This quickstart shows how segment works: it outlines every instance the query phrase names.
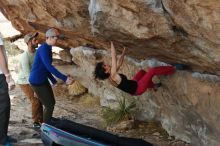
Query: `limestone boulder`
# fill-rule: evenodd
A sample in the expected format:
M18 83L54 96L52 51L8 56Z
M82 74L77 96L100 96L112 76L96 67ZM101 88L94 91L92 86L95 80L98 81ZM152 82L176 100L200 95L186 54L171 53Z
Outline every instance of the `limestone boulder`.
M102 106L116 106L115 103L118 98L126 97L127 100L137 100L137 111L136 118L140 120L155 120L160 121L169 134L174 136L179 139L189 142L193 145L197 146L219 146L220 127L219 122L220 113L218 109L220 102L219 92L220 58L220 4L218 0L109 0L45 0L0 0L0 11L11 21L13 26L23 34L33 31L39 31L41 42L45 40L44 34L49 27L54 27L59 29L65 36L64 41L58 41L58 46L64 48L67 52L64 51L64 60L70 62L71 58L68 53L71 47L72 60L77 65L60 65L59 67L62 71L72 75L84 86L88 89L89 92L100 97ZM106 62L110 62L109 49L109 41L114 41L118 53L123 46L128 47L127 57L121 72L131 78L138 69L171 63L182 63L190 66L191 71L178 71L172 76L163 77L159 78L163 85L157 92L150 91L138 97L134 97L120 91L112 86L106 81L100 81L94 80L93 73L95 63L101 60Z
M189 65L196 71L205 72L220 75L220 48L219 44L220 18L220 5L218 0L195 0L191 1L181 0L97 0L70 0L66 1L52 0L21 0L17 1L7 0L0 0L0 9L7 18L12 22L13 26L23 33L31 31L40 31L41 41L45 40L44 33L50 27L57 27L65 36L65 41L60 41L58 45L65 48L75 47L80 45L103 49L108 49L110 40L114 41L116 45L120 47L125 46L128 48L128 55L136 59L145 59L153 57L161 61L169 63L181 63Z
M149 90L140 96L132 96L112 86L108 80L104 81L95 80L93 74L96 63L103 60L106 63L110 62L110 52L84 47L71 48L71 53L73 57L73 60L77 65L73 67L72 74L74 78L80 81L89 90L87 91L99 97L100 97L101 105L106 106L117 107L117 99L124 98L129 101L136 100L136 119L143 121L160 121L163 127L169 134L177 139L180 139L193 144L196 146L199 145L203 146L207 145L214 146L218 146L220 142L218 138L220 133L219 124L218 119L220 115L218 108L220 105L220 79L218 76L207 74L202 74L197 72L185 71L178 71L174 74L169 76L157 76L162 83L162 85L156 92L153 90ZM150 67L169 65L154 59L141 61L135 60L129 57L126 57L120 72L126 75L130 78L140 69L144 69L146 70Z

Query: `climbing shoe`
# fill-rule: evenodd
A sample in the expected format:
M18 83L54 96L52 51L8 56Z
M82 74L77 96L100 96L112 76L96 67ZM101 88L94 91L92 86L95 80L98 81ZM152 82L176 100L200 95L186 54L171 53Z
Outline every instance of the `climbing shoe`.
M181 64L179 64L175 63L177 64L170 64L176 68L176 70L191 70L191 67L187 65Z
M38 129L40 129L41 125L41 123L39 122L34 122L33 124L33 128L37 130Z
M154 85L154 89L153 87L154 91L157 91L159 87L161 87L162 84L160 83L155 83Z

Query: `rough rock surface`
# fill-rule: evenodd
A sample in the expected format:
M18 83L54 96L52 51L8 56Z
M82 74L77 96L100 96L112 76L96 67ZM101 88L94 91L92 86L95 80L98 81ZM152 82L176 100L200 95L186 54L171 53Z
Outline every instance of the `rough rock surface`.
M43 33L50 27L55 27L60 29L66 36L66 41L60 42L60 46L66 47L83 45L86 46L93 46L96 48L103 48L107 49L109 40L115 41L118 46L125 46L129 48L129 55L134 58L143 59L150 57L154 57L165 62L179 62L190 65L193 69L220 75L220 43L219 39L220 23L220 5L218 0L160 0L71 0L66 1L54 0L40 0L36 1L32 0L21 0L17 1L7 0L0 0L0 7L1 10L18 30L24 33L31 31L37 31L41 32L41 38L43 38Z
M220 78L217 76L186 71L177 71L174 75L168 76L159 76L163 86L159 88L157 92L150 90L142 95L135 97L121 91L113 86L107 81L100 81L94 80L93 74L95 63L101 60L108 62L111 60L108 52L100 50L97 50L85 47L79 47L71 49L71 53L73 56L73 60L77 65L71 70L76 79L80 81L84 86L88 88L88 91L101 98L101 105L114 107L118 98L124 97L128 100L136 100L137 108L136 119L146 121L160 121L169 134L173 136L177 139L180 139L190 143L194 146L208 145L213 146L218 146L220 142L218 138L220 133L219 117L220 115L218 108L220 105L219 97L220 93ZM141 61L142 62L126 57L124 64L120 72L125 74L131 77L139 69L146 69L150 67L162 65L168 65L154 59Z
M0 9L4 14L21 33L26 33L30 31L39 31L43 41L45 31L50 27L54 27L59 28L66 37L65 41L60 41L58 45L66 49L80 45L95 48L93 51L79 51L79 54L75 48L73 60L78 66L72 72L72 68L65 68L65 72L69 72L79 78L83 85L87 87L90 92L101 97L101 101L102 105L114 105L115 100L119 97L127 97L128 100L134 98L112 87L106 82L97 82L92 79L92 72L96 61L103 59L101 51L96 52L97 48L102 49L108 49L110 40L114 41L117 48L124 46L128 47L128 54L132 59L130 57L121 71L131 77L136 70L140 68L146 68L154 62L145 60L152 57L167 63L183 63L191 66L193 70L199 72L177 72L174 76L170 76L162 78L163 86L157 93L149 92L137 98L138 108L137 118L144 120L156 120L160 121L169 134L173 135L177 138L191 143L196 146L205 145L216 146L220 145L219 137L220 131L218 122L220 115L218 108L220 103L219 98L220 52L220 12L220 4L218 0L121 0L70 0L66 1L56 0L0 0ZM104 60L109 61L109 57L105 57ZM201 72L210 74L208 75L200 74ZM134 59L146 61L134 61Z

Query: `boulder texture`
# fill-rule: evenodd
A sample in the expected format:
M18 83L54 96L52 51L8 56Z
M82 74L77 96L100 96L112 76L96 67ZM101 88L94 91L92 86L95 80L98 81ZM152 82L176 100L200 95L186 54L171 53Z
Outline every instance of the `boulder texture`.
M71 53L73 57L73 61L77 64L69 73L74 75L75 79L79 80L84 86L88 88L88 91L101 98L100 102L102 106L110 106L114 108L117 104L117 99L125 97L128 101L135 100L136 102L136 110L135 119L143 121L160 121L162 125L167 131L171 135L178 139L184 140L194 146L219 146L220 144L219 136L220 132L220 126L219 121L220 113L218 108L220 105L220 77L215 75L201 74L197 72L181 71L177 71L174 75L157 77L163 83L156 93L154 90L150 89L141 96L132 96L114 87L107 81L99 81L94 79L93 71L96 63L102 60L105 62L110 62L110 53L102 50L98 50L85 47L71 48ZM120 72L125 74L130 78L140 69L144 69L146 70L150 67L165 65L169 65L154 59L141 61L135 60L129 57L126 57ZM66 67L62 68L65 70Z
M133 98L115 89L105 82L101 83L93 80L91 77L95 62L103 58L107 53L102 54L102 50L108 50L110 40L114 42L119 53L123 46L128 48L128 59L122 71L131 77L137 69L150 66L149 63L154 63L149 59L153 58L166 63L181 63L190 66L193 72L178 72L173 76L162 78L162 81L166 83L157 93L149 92L137 98L139 112L136 117L143 120L156 120L160 121L169 134L185 141L190 142L197 146L203 145L220 146L219 134L220 136L219 121L220 113L218 110L220 103L219 85L220 65L220 5L219 0L0 0L0 10L12 23L15 28L24 34L31 31L38 31L43 42L45 31L50 27L54 27L60 29L65 36L65 41L59 41L58 45L66 50L79 46L90 47L94 51L86 51L85 55L78 53L72 53L73 61L78 65L72 74L78 75L80 82L89 89L89 91L99 95L102 99L102 105L109 105L115 101L116 97L124 97Z
M109 40L115 41L118 46L125 46L129 48L129 55L138 59L145 59L150 57L154 57L165 62L177 62L189 65L195 70L220 75L220 44L219 40L220 36L220 5L218 0L160 0L70 0L66 1L54 0L21 0L17 1L9 0L0 0L0 8L4 15L13 23L14 27L23 33L31 31L40 31L42 40L44 32L50 27L55 27L60 29L66 35L66 40L59 43L60 46L69 48L81 45L107 49L109 44Z

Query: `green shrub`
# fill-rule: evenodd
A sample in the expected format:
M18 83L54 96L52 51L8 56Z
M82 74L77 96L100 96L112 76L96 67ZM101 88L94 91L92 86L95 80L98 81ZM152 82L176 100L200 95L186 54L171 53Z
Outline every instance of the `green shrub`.
M124 97L123 99L119 99L118 102L119 106L115 109L110 108L110 107L103 108L102 112L102 116L104 120L105 120L107 125L110 125L115 124L123 120L127 120L133 118L134 109L136 106L135 102L134 101L128 104L126 102Z

